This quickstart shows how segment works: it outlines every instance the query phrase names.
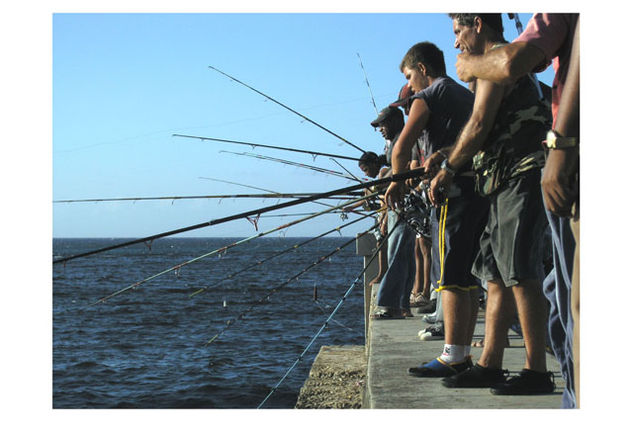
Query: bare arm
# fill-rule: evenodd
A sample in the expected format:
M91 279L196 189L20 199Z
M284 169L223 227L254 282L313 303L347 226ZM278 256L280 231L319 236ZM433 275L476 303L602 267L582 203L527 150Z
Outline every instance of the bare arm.
M469 163L472 158L482 147L493 126L504 92L504 86L484 80L478 80L472 115L462 130L448 158L448 164L454 171ZM445 170L440 170L431 182L430 189L430 198L436 205L440 205L440 187L447 191L452 181L452 176Z
M407 171L409 162L411 158L411 151L413 146L427 124L430 113L428 106L423 99L417 99L413 101L409 114L409 117L392 152L392 156L391 160L392 166L392 174L395 175ZM388 205L393 209L397 203L401 201L406 191L406 186L403 180L398 182L392 182L387 189L385 196Z
M579 147L551 150L548 155L541 182L545 205L548 210L562 217L568 217L572 215L571 207L577 197L578 189L578 181L575 176L578 169ZM554 130L563 136L579 137L579 32L580 21L577 21L567 77L561 97L558 113Z
M456 69L459 79L465 82L471 82L477 79L486 80L502 84L510 84L515 82L519 78L531 72L541 63L545 60L545 55L540 49L525 42L515 42L492 50L482 55L477 55L466 53L462 53L457 56Z

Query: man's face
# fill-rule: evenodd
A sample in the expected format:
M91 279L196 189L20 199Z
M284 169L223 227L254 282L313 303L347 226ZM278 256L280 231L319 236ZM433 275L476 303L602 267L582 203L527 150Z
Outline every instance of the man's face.
M419 64L413 67L413 68L406 66L403 69L403 73L408 82L409 86L414 93L417 93L428 87L428 83L421 70L419 66L422 64L418 63Z
M378 174L378 170L376 169L376 165L364 163L359 163L359 167L367 177L374 178Z
M484 53L480 42L479 35L476 30L476 25L471 27L463 25L460 25L455 18L453 21L453 31L456 36L454 46L462 52L478 54Z
M378 129L385 140L391 140L391 134L389 129L389 125L385 122L384 122L378 126Z

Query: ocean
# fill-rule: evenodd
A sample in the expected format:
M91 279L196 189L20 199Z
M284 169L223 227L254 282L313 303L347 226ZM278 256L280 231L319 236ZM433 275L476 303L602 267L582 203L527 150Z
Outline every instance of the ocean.
M214 255L154 278L101 302L102 298L172 267L237 241L230 238L174 238L156 239L150 246L134 245L53 265L53 409L103 409L116 408L171 409L196 408L241 409L256 408L291 367L343 297L363 268L362 257L355 255L354 241L317 265L312 264L352 239L340 237L324 237L259 264L263 260L307 240L303 238L263 237L230 249L221 255ZM293 408L314 359L322 345L364 345L363 290L359 282L300 362L262 407L280 409ZM53 239L53 256L67 256L119 243L125 239ZM189 296L202 288L207 288L195 296Z

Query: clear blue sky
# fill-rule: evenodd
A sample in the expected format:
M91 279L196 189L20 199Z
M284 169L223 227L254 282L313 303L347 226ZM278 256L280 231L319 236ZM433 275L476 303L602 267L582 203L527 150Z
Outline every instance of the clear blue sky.
M206 177L225 179L282 192L320 192L350 185L348 180L272 162L228 154L219 151L251 152L341 170L328 158L275 151L172 137L174 133L241 140L355 156L360 152L272 102L207 67L214 66L277 99L366 150L381 151L384 140L368 123L376 116L357 54L360 54L378 110L394 100L405 81L397 66L409 47L419 41L432 41L444 51L448 74L455 79L454 65L456 54L450 18L442 14L57 14L53 15L53 181L52 199L62 199L258 193L251 189L200 179ZM53 237L142 237L277 203L277 200L245 199L204 199L105 203L53 204ZM184 234L188 236L249 236L254 234L253 226L245 220L241 220ZM342 223L338 216L325 216L288 229L286 236L314 236ZM319 205L305 205L272 212L277 214L323 210ZM260 231L273 228L292 219L261 218ZM506 38L510 41L518 35L513 21L504 14ZM343 231L350 236L368 227L368 220ZM357 176L362 175L353 161L339 161ZM552 70L538 76L551 85ZM519 14L524 26L532 14Z

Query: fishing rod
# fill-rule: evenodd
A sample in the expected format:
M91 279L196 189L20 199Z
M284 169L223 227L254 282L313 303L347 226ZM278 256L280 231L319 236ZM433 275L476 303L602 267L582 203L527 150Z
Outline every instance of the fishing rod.
M230 249L234 247L245 243L260 237L279 231L322 215L336 209L340 209L349 203L345 203L331 208L331 209L318 212L311 215L280 226L275 228L240 240L233 243L214 250L184 262L173 266L144 279L131 284L104 297L103 297L87 306L93 306L104 302L123 293L133 289L137 289L141 285L158 277L173 271L178 273L182 267L189 265L202 259L217 254L223 254ZM347 201L350 203L354 201Z
M272 193L268 194L229 194L207 195L181 196L151 197L139 197L117 198L103 198L81 199L59 200L54 200L53 203L71 203L94 202L106 202L129 201L165 200L170 200L207 199L263 199L294 198L303 198L315 195L315 193ZM347 197L341 196L337 196L329 199L347 199Z
M347 156L340 155L299 149L269 145L247 142L224 139L218 138L197 136L177 134L173 134L172 136L187 138L199 139L205 141L213 141L229 143L234 144L245 145L253 147L259 147L275 149L294 152L310 154L314 157L319 156L323 156L351 160L355 161L359 161L359 158L355 158Z
M325 192L312 196L297 199L286 202L252 210L192 225L157 234L124 242L112 245L94 250L60 258L53 261L53 264L62 263L75 259L92 255L99 253L140 243L147 243L156 239L216 225L235 220L263 214L267 212L305 203L320 199L367 188L396 181L400 181L421 176L424 174L424 168L420 167L409 171L363 183L345 187Z
M305 245L321 238L329 234L336 232L340 232L341 229L361 221L366 218L373 216L373 213L368 215L365 215L357 219L340 226L332 229L312 238L294 245L288 248L245 267L225 277L216 283L201 288L188 296L191 298L210 289L218 286L224 281L231 279L237 275L254 268L277 257L292 251L295 251L299 248Z
M330 158L331 160L339 166L346 172L356 181L360 183L362 183L362 180L357 177L353 174L346 168L335 159L334 158Z
M211 180L214 181L221 182L234 185L245 187L270 193L279 194L279 192L263 188L253 186L225 180L206 177L198 177L201 179ZM330 206L330 204L328 204L318 201L314 201L314 203L325 206ZM328 198L331 199L348 199L346 198Z
M364 68L360 54L357 51L357 55L359 59L360 65L364 75L367 86L369 91L373 106L378 116L379 112L376 105L372 91Z
M335 176L355 181L355 179L348 176L340 172L333 170L323 168L306 164L291 161L278 158L244 152L240 153L230 151L226 151L222 150L220 153L230 153L230 154L246 156L263 160L266 160L294 166L311 170L326 174Z
M361 279L387 240L394 232L397 225L397 223L388 234L383 238L363 269L361 271L344 294L329 316L319 329L299 356L282 377L258 406L259 410L275 392L292 371L293 371L309 350L317 339L325 329L334 316L342 306L344 302L352 291L361 281Z
M339 139L349 145L360 151L361 153L365 153L365 151L339 135L321 125L304 115L298 112L284 104L278 101L264 93L254 88L226 73L212 66L207 66L211 69L248 88L281 106L304 119Z
M239 315L236 318L226 321L226 326L219 332L212 337L204 346L207 346L215 341L237 322L243 319L257 305L269 300L272 295L276 293L282 288L294 281L311 269L345 248L355 242L357 238L355 237L350 240L343 243L343 244L327 254L321 257L298 273L292 276L287 280L279 284L271 289L263 296ZM379 226L377 222L373 227L362 233L359 237Z

